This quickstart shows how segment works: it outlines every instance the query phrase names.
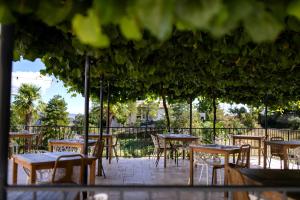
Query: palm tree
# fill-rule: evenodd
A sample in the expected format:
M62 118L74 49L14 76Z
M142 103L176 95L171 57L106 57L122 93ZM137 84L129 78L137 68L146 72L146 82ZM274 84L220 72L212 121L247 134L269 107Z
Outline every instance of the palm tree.
M20 116L24 120L26 127L30 126L32 121L33 116L36 112L36 109L34 103L36 100L40 99L40 88L34 85L30 84L22 84L20 87L13 103L16 109L16 111Z

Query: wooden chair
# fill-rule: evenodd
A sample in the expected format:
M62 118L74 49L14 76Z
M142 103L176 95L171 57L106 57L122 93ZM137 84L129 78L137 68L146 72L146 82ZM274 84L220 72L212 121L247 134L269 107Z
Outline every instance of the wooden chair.
M270 154L271 154L269 162L269 169L270 167L271 162L273 156L281 158L280 159L280 166L282 170L282 162L284 159L284 153L282 147L280 145L272 144L270 146ZM273 137L269 140L274 141L284 141L284 138L280 137Z
M101 173L99 172L102 172L105 179L105 176L106 178L103 166L102 161L104 146L104 142L99 139L98 139L95 144L94 149L92 153L92 156L96 157L98 160L98 172L99 176Z
M157 154L156 155L157 158L155 163L156 165L157 168L160 159L160 155L163 153L164 149L165 148L161 146L159 139L157 135L151 134L151 137L154 144L154 150L153 154ZM177 149L170 144L168 144L166 148L168 152L169 150L171 153L175 152L175 164L177 164L178 166L177 158L178 160L177 155Z
M65 155L59 156L56 160L53 171L52 176L51 183L54 184L83 184L83 176L84 172L85 162L83 155L79 154L73 154L69 155ZM72 163L72 158L75 159L80 159L79 163L81 164L79 165L74 165L74 163ZM74 200L80 200L80 192L76 192L74 194L75 196ZM66 162L62 160L66 159L66 158L70 159L70 161ZM65 197L67 194L68 196L68 192L63 192Z
M117 161L118 163L119 158L117 154L117 149L116 148L118 144L118 137L116 134L115 138L114 142L113 140L112 149L113 151ZM110 146L106 144L104 147L108 147Z
M240 146L240 151L239 151L237 159L235 163L229 163L229 166L235 168L249 168L250 166L250 157L251 147L249 144L245 144L245 145ZM221 163L221 160L218 164L218 162L216 162L212 164L213 168L212 177L212 184L216 184L217 180L217 170L225 167L224 163Z
M227 168L228 180L228 185L245 185L245 182L243 177L239 170L231 167L229 167ZM242 191L238 192L232 192L232 200L250 200L248 192Z
M62 183L79 184L83 184L83 176L85 163L83 155L79 154L72 154L70 155L65 155L59 156L56 160L53 171L52 176L51 183L56 184ZM75 166L72 162L72 161L65 163L65 161L61 161L67 158L75 158L80 159L80 165ZM77 167L79 173L74 172Z

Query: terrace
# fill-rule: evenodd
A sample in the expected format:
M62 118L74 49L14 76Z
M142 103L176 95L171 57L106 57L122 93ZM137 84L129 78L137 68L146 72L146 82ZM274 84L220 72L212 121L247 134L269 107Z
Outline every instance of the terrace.
M179 157L178 165L174 163L174 159L167 159L167 168L164 167L162 158L156 168L155 164L156 156L153 154L154 146L149 135L162 130L152 128L148 130L144 128L137 128L129 127L115 128L111 127L110 131L114 136L118 136L117 153L119 157L118 163L115 156L110 164L108 159L103 159L103 166L105 173L105 177L101 176L96 176L95 180L95 184L99 186L142 186L146 185L151 186L174 186L176 187L187 186L189 183L190 162L188 158ZM163 199L170 198L173 194L169 192L157 191L154 192L142 189L138 192L128 192L106 191L110 198L108 199ZM224 195L222 191L216 191L208 193L202 192L192 192L189 194L179 190L179 192L175 192L174 195L179 195L178 199L192 198L199 199L209 198L212 199L224 199ZM77 134L79 133L71 127L36 127L30 127L29 130L40 134L46 131L55 130L61 132L56 139L66 139L72 137L72 131ZM265 134L265 129L218 129L217 132L221 135L226 135L230 133L233 135L254 135L256 136ZM208 174L204 169L201 180L199 180L201 166L194 169L194 186L206 186L206 176L211 186L212 174L212 167L208 167ZM279 136L292 140L299 139L300 135L300 131L273 129L268 130L270 137ZM254 148L251 152L250 163L250 169L263 169L263 162L258 166L258 151ZM18 184L28 184L28 179L22 167L18 167ZM201 135L214 133L212 129L192 129L193 135L201 136ZM281 169L280 160L275 158L272 161L271 169ZM12 184L12 161L10 160L9 164L8 183ZM228 136L226 140L220 140L222 145L233 145L232 137ZM224 170L221 170L221 180L218 180L218 185L223 185L224 181ZM297 165L293 163L289 163L289 169L297 169ZM14 199L18 198L18 194L12 193L9 199ZM90 132L96 132L100 128L90 128ZM253 141L248 141L253 147L258 145ZM19 148L27 150L25 139L22 143L26 146ZM180 129L181 133L185 131L189 132L188 128L184 129ZM36 144L32 144L32 148L33 146L39 146ZM103 190L95 190L96 192L103 191ZM34 194L29 192L29 196ZM42 148L47 149L47 147Z
M105 200L110 199L249 199L299 199L300 187L300 171L296 169L300 156L300 140L299 131L268 129L268 109L278 110L282 112L299 109L300 89L299 52L300 0L276 1L247 0L243 1L154 1L148 0L94 1L3 1L0 5L0 142L0 200L33 199ZM25 128L11 127L11 91L12 61L23 59L34 60L40 58L46 67L39 73L54 76L63 82L69 91L84 95L84 114L82 127L59 127L56 121L53 126L31 127L34 98L26 98L26 103L19 101L19 105L24 105L20 111ZM161 98L165 114L164 130L143 128L110 128L112 113L111 105L142 99ZM263 129L217 129L217 106L218 102L240 103L265 108ZM174 102L184 102L189 104L189 128L171 129L169 105ZM199 110L205 109L209 114L212 124L209 129L193 128L193 101L197 98L200 103ZM97 113L96 128L90 127L89 102L92 98L99 102L99 109ZM53 116L58 118L65 109L61 109ZM268 161L273 156L281 159L273 158L269 170ZM105 114L107 119L104 128Z

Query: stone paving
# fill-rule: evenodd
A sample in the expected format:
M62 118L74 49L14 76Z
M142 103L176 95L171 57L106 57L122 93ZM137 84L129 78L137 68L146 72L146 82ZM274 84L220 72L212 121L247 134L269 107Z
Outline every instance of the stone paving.
M116 185L129 185L134 187L136 185L170 185L177 186L188 185L189 175L189 160L179 159L178 167L171 158L167 164L167 168L163 168L163 160L161 160L157 168L155 166L155 158L120 158L118 164L114 158L110 165L105 158L103 161L106 177L96 177L96 184L109 186ZM107 191L104 195L108 195L108 200L126 199L131 200L146 200L154 199L165 200L170 199L174 200L195 199L224 199L224 196L222 192L213 192L197 191L190 192L182 190L174 190L174 189L158 191L147 191L147 189L143 189L139 191ZM199 181L200 167L196 167L194 173L194 181L195 185L206 185L206 177L205 170L202 172L204 173L200 182ZM18 184L26 184L26 177L23 169L19 167ZM251 168L259 168L263 166L257 166L257 157L252 157L251 162ZM280 168L280 164L279 160L273 159L271 168ZM10 160L9 165L8 179L10 184L12 179L11 168L11 162ZM209 184L211 181L212 169L209 167ZM105 198L101 198L99 200L105 200ZM100 192L97 190L96 194Z

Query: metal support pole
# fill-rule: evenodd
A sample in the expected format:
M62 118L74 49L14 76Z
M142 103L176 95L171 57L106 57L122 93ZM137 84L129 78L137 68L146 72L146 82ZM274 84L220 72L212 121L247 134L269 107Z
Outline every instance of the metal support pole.
M216 137L216 109L217 111L216 104L216 99L214 96L213 101L213 143L215 143Z
M6 200L6 192L5 187L7 186L8 166L9 131L10 117L10 106L11 84L12 61L13 55L13 45L14 25L0 25L0 53L1 57L0 62L0 138L1 136L0 143L0 199Z
M192 120L193 122L192 113L193 115L192 106L192 98L190 98L190 105L189 103L190 107L190 118L189 116L190 120L189 118L190 125L189 130L190 135L192 135Z
M88 141L89 123L89 106L90 80L90 63L89 58L90 57L86 56L85 61L85 79L84 92L85 102L84 109L85 107L84 114L84 153L87 157L88 153ZM84 180L83 178L84 184L87 184L88 180L87 182L88 171L86 166L84 172Z
M267 140L268 138L268 116L267 118L268 108L266 103L265 105L265 136Z
M101 75L100 80L100 98L99 96L100 102L100 114L99 125L100 133L99 137L100 141L102 141L103 135L103 122L102 124L103 120L103 81L104 77L105 76ZM102 176L102 159L98 159L98 167L97 174L98 176Z
M108 81L107 88L107 112L106 127L106 134L109 134L110 130L110 94L111 96L110 91L110 84ZM106 159L110 158L109 157L109 153L110 153L112 152L108 152L108 147L106 147ZM108 138L106 142L107 144L108 140Z

